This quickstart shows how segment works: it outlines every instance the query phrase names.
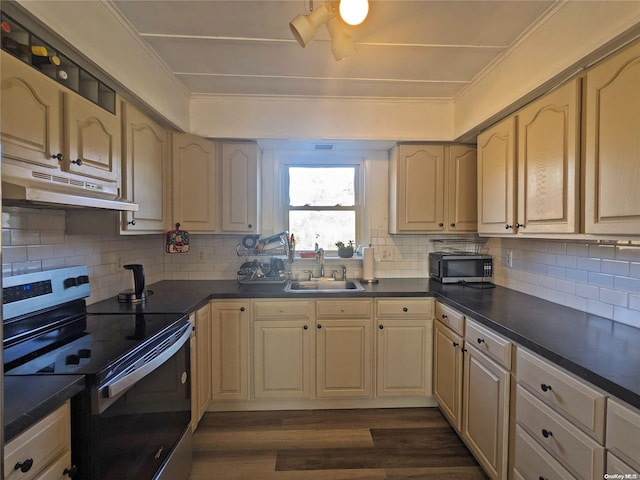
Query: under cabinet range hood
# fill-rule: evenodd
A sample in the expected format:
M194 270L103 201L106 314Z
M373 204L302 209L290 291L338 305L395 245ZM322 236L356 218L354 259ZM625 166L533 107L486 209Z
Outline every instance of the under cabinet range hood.
M69 175L57 170L49 172L45 169L38 170L15 165L7 162L3 162L1 175L2 179L2 199L4 205L14 205L50 207L69 207L92 208L123 211L138 211L138 205L120 198L118 189L115 185L111 185L98 181L93 182L74 175Z

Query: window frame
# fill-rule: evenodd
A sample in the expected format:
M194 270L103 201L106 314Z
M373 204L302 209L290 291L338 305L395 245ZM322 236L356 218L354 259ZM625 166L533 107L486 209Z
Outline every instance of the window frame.
M282 163L283 178L282 183L282 202L284 214L284 223L286 231L290 231L289 220L289 211L354 211L355 215L355 239L345 239L345 241L353 240L355 245L361 244L361 235L363 223L364 201L364 162L356 159L344 160L338 160L324 159L315 161L307 159L302 159L293 161L286 161ZM294 206L290 205L289 192L290 181L289 168L293 167L302 168L354 168L354 206L348 206L328 205L326 206ZM337 256L337 248L324 249L331 256Z

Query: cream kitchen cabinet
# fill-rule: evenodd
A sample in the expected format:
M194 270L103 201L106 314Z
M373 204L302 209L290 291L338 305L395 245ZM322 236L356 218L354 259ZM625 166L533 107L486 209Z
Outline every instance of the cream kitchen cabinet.
M586 165L585 180L585 232L595 234L640 234L640 150L638 146L638 134L640 125L640 43L636 43L598 64L587 72L585 101L586 105L585 156Z
M74 93L64 92L64 153L65 157L62 163L63 170L82 176L93 178L120 185L121 165L121 127L119 103L116 103L116 113L112 114L86 99Z
M316 394L318 398L355 398L372 397L372 372L373 368L371 299L365 300L316 300Z
M249 400L249 358L250 336L249 332L250 312L250 300L216 300L211 303L211 340L210 344L211 356L211 374L212 388L211 399L216 400Z
M629 465L623 473L633 473L640 474L640 411L626 404L619 400L610 397L607 401L606 446L609 451L607 467L607 473L617 473L610 468L610 464L618 465L621 470L625 464Z
M260 233L260 211L259 207L260 193L260 167L258 145L254 142L222 142L220 159L221 195L221 233Z
M2 50L0 59L2 63L1 76L1 121L2 159L13 159L54 170L59 169L63 158L62 131L62 92L57 84L46 76Z
M139 205L137 212L121 212L121 233L163 233L170 228L170 164L169 136L167 130L149 118L129 103L122 102L123 157L122 168L122 195L126 199Z
M172 138L172 180L173 223L179 223L183 229L198 233L212 233L218 231L218 209L218 145L213 141L189 134L173 133Z
M12 440L4 446L4 480L59 480L71 478L75 469L71 463L71 438L70 409L69 401Z
M254 397L258 399L309 399L312 395L313 368L315 367L315 325L313 319L314 300L254 300L253 305L253 349Z
M478 135L477 147L478 163L477 162L478 228L478 234L512 234L516 232L513 228L515 221L515 199L516 173L515 169L516 151L516 116L511 116Z
M376 397L432 396L432 390L433 299L402 298L404 299L375 299L376 319Z
M464 329L464 315L436 301L436 320L434 324L433 357L433 393L442 412L460 434L462 427L462 397L463 375L463 356L464 340L462 336Z
M476 232L477 203L476 188L476 148L463 145L409 144L400 144L395 147L391 154L390 173L390 233L443 233Z
M212 366L211 358L212 352L211 345L211 304L201 308L189 317L194 329L192 334L191 349L191 382L192 404L192 430L195 430L200 420L207 409L211 396L211 376Z
M580 232L580 159L579 155L580 135L580 79L574 79L532 103L510 117L478 136L478 192L479 196L478 215L478 230L481 234L576 233Z
M510 385L510 372L512 343L467 318L465 329L465 349L463 373L463 400L462 437L489 477L494 480L507 478L508 474L507 464L508 460Z

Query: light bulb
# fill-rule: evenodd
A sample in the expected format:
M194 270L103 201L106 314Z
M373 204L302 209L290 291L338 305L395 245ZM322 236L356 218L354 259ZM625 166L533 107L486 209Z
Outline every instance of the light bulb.
M340 17L347 23L351 25L358 25L363 22L367 15L368 14L369 6L368 0L341 0L339 6Z

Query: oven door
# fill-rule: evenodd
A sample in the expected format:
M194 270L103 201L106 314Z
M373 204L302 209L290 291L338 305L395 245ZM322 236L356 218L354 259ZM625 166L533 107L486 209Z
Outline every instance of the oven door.
M172 455L189 428L191 415L190 380L190 353L189 346L190 324L181 329L175 342L132 374L135 378L119 377L118 381L86 392L81 405L76 405L75 425L82 430L72 435L77 444L72 445L72 450L79 469L79 478L89 480L120 480L124 479L153 480L161 470L167 470L167 463L171 458L191 459L190 455ZM187 479L191 468L190 463L179 469ZM97 398L103 398L110 394L107 402L96 406Z

